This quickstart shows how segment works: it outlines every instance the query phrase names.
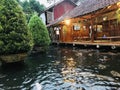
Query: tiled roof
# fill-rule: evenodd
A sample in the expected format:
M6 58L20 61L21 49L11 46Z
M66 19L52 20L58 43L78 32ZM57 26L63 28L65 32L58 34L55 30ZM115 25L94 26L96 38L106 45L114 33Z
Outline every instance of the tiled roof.
M62 16L56 20L52 22L48 25L46 26L50 26L60 22L65 19L68 18L66 19L71 18L72 18L84 15L92 12L103 8L116 3L120 1L120 0L85 0L85 1L80 4L80 5L76 7L72 10L71 11L66 13Z
M79 6L72 11L69 13L71 13L71 17L77 17L78 16L87 14L92 12L103 8L116 3L120 1L120 0L86 0L83 4Z

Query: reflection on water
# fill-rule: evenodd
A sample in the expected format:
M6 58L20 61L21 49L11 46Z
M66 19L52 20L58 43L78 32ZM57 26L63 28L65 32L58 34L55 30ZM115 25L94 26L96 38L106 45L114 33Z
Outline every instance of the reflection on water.
M119 52L113 53L115 52L105 52L97 50L93 50L74 48L51 47L47 53L45 54L40 54L32 56L31 56L26 59L24 64L10 65L6 67L0 67L0 90L34 90L36 83L39 83L42 87L43 90L120 90L120 54Z

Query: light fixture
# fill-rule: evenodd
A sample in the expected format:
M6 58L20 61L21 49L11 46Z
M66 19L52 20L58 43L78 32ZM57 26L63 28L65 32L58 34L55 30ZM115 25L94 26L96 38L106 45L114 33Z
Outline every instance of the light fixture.
M66 25L69 25L70 23L70 19L64 21Z
M117 5L120 9L120 2L118 2Z
M103 17L103 21L106 21L107 19L107 17Z
M120 22L120 8L118 8L118 10L116 12L116 17L119 22Z
M100 46L98 45L95 46L98 48L100 48Z
M108 9L111 8L111 5L107 7Z

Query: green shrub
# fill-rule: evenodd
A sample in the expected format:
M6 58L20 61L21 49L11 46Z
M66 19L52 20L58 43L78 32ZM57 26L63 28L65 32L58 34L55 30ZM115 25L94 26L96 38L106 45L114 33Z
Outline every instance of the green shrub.
M35 46L40 46L44 48L46 48L50 43L50 39L48 31L46 27L43 23L41 19L36 15L33 15L30 20L28 25L32 33L33 37L33 39Z
M33 44L31 35L27 25L25 16L21 8L18 3L14 0L0 0L0 55L7 54L11 54L18 53L27 52L32 48Z

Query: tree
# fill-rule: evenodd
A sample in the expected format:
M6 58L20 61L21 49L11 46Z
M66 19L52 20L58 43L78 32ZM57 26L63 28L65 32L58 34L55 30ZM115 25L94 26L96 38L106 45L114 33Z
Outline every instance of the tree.
M27 14L37 12L40 16L41 12L45 9L45 6L39 3L39 1L33 0L26 0L22 1L18 0L16 1L23 7L23 11Z
M50 39L48 31L46 27L43 23L41 19L36 15L33 15L30 20L28 26L29 24L30 29L32 33L33 39L35 46L38 46L43 47L44 51L46 48L50 43Z
M28 0L20 1L22 0L17 0L18 3L22 6L23 10L26 15L26 16L28 23L30 18L34 13L38 13L39 16L42 12L43 11L45 10L45 6L39 3L39 1L35 0Z
M45 8L46 7L38 2L40 1L33 0L29 0L30 5L31 9L38 13L39 16L41 13Z
M18 3L14 0L0 0L0 55L9 54L15 54L20 53L27 52L31 49L33 45L32 38L27 25L25 16L21 8Z

